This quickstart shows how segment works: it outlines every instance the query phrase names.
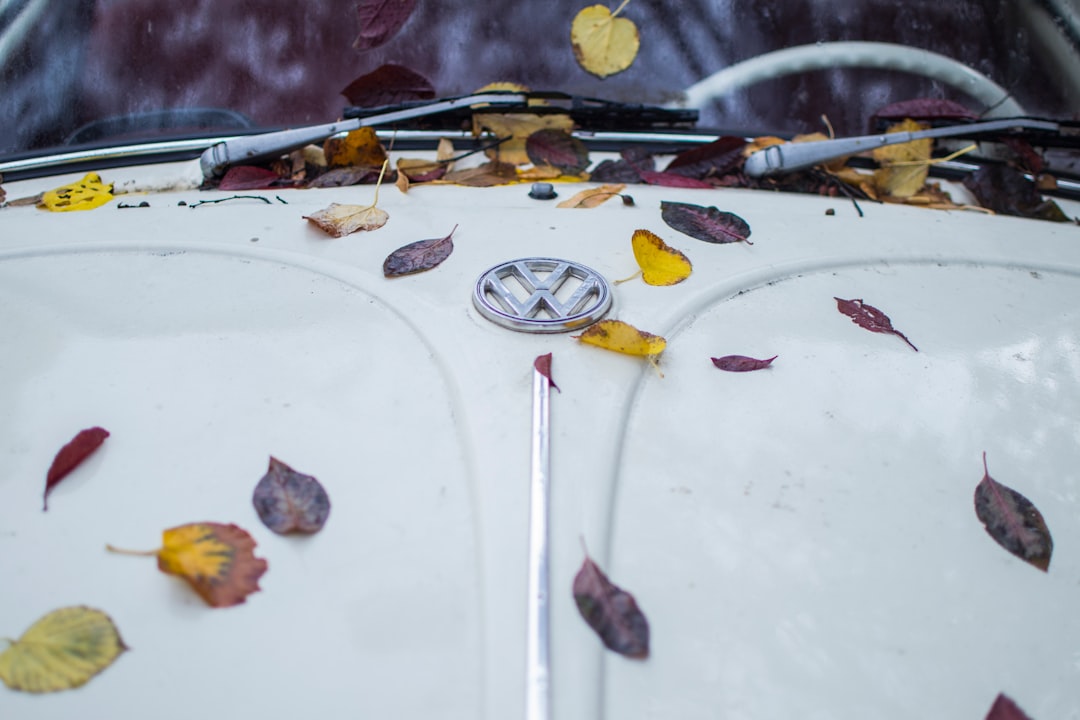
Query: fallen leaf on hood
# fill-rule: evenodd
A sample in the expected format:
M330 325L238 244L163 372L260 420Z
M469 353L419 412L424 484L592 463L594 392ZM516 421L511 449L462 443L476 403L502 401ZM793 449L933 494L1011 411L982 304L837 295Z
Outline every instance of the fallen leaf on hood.
M646 229L636 229L632 237L632 247L635 258L641 269L643 279L646 284L657 286L668 286L677 284L688 278L692 271L692 265L689 259L680 251L668 245L657 235Z
M253 505L264 525L275 533L284 534L295 532L311 534L320 530L327 520L331 507L329 496L316 478L298 472L283 462L271 457L267 473L258 482L253 493Z
M980 205L997 213L1060 222L1068 222L1069 218L1053 200L1045 199L1039 194L1034 183L1017 170L1004 165L985 165L964 178L963 183L966 188L971 191Z
M52 489L102 445L105 439L109 437L110 433L101 427L92 427L81 431L57 453L47 473L43 510L47 511L48 497Z
M588 327L581 335L571 336L583 343L593 345L611 351L634 356L645 357L662 379L663 375L656 360L666 347L666 338L639 330L630 324L616 320L604 320Z
M332 167L360 166L370 168L377 168L383 165L387 158L387 154L380 142L374 129L370 127L362 127L347 133L344 137L331 137L324 142L323 147L327 165Z
M662 219L673 229L705 242L720 244L739 242L751 243L748 239L751 233L748 223L739 216L733 213L722 211L715 207L705 207L693 204L661 201Z
M778 356L775 355L766 359L760 359L739 355L729 355L717 358L711 358L712 363L719 369L730 372L746 372L760 370L769 367Z
M889 317L884 313L875 307L865 303L860 299L844 300L836 297L838 311L847 316L856 324L865 329L876 333L891 334L900 338L917 353L918 350L904 334L894 328Z
M878 192L896 198L906 198L918 193L925 183L928 176L933 140L930 138L876 148L872 151L873 158L882 166L874 173L874 184ZM893 125L887 130L888 134L900 132L915 132L929 127L908 118Z
M588 151L584 143L567 131L559 129L545 129L532 133L526 140L526 155L535 166L552 166L569 175L580 173L589 165Z
M84 606L72 606L58 609L48 613L32 624L18 640L8 640L10 646L0 654L0 677L9 688L30 693L47 693L75 688L83 685L114 662L126 648L111 618L102 611Z
M38 206L43 209L55 212L78 211L89 210L102 206L113 199L113 184L104 184L98 174L92 172L87 174L79 181L43 193Z
M572 21L570 38L575 58L584 70L601 78L626 70L632 64L638 53L640 42L637 26L629 19L617 17L629 0L625 0L613 13L605 5L592 5L581 10Z
M358 50L367 50L381 45L395 35L410 17L416 5L416 0L360 0L355 4L360 26L360 31L352 46Z
M527 139L534 133L545 129L558 130L568 133L572 131L574 124L572 118L567 114L560 113L540 115L524 113L475 113L473 117L473 134L479 136L485 129L504 142L485 151L488 157L511 165L524 165L531 162L526 149Z
M218 189L224 191L237 191L269 188L280 184L282 179L277 173L263 168L252 166L234 166L229 169L219 182Z
M407 67L389 62L371 72L356 78L341 92L352 105L367 108L400 104L410 101L430 99L435 98L435 90L428 79Z
M573 582L573 595L580 614L601 639L604 645L611 650L630 658L643 659L649 655L649 627L647 619L639 608L633 595L614 585L595 563L587 555Z
M259 590L258 580L267 571L267 561L254 556L255 542L246 531L233 524L223 524L212 522L188 524L165 530L163 534L163 546L157 550L144 552L118 549L110 545L105 547L111 552L122 554L157 557L159 569L164 573L182 577L211 607L228 607L243 603L248 595Z
M1053 547L1051 534L1041 513L1029 500L1018 492L989 477L985 452L983 452L984 475L976 488L974 498L976 515L983 524L988 534L1002 547L1017 557L1046 572L1050 564Z
M395 277L422 272L436 267L449 257L453 250L452 236L457 229L456 225L446 237L427 239L415 242L397 249L386 258L383 265L384 277Z
M999 694L996 699L986 717L985 720L1032 720L1012 699L1003 694Z
M518 179L514 165L504 162L492 161L482 165L467 169L450 172L443 176L442 180L445 182L473 187L487 187L512 183Z
M556 208L594 208L614 197L620 195L625 188L625 184L607 184L580 191L573 196L559 203Z
M383 163L375 189L373 201L370 206L364 206L333 203L324 209L303 217L333 237L342 237L361 230L375 230L385 225L389 218L389 214L377 207L379 189L389 160L387 158Z
M678 153L667 166L664 172L700 179L707 177L724 175L741 166L744 160L743 151L747 144L745 138L734 136L724 136L707 144Z

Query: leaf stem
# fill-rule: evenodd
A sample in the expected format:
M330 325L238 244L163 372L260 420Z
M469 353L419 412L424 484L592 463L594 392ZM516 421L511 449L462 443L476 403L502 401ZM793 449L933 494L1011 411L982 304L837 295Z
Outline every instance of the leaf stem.
M377 180L373 201L369 208L373 208L377 206L379 192L385 172L389 162L389 158L387 157L381 167L379 176Z
M647 355L646 359L656 372L660 379L665 378L664 374L659 367L657 360L655 355Z
M151 557L158 555L161 550L144 551L140 551L118 548L110 544L106 544L106 550L112 553L132 556Z
M632 275L626 278L614 281L614 285L619 285L628 282L637 278L643 275L643 270L639 270Z
M623 0L616 10L611 13L612 18L616 17L625 7L631 0Z

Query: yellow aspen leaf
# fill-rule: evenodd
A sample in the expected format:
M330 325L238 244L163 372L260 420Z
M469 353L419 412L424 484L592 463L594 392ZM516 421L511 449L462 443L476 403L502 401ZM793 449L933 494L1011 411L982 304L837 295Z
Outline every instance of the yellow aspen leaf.
M928 138L905 143L877 148L873 150L873 157L882 167L874 173L874 185L880 193L896 198L908 198L918 193L924 185L928 176L933 140ZM889 127L887 133L919 131L928 126L910 119L906 119Z
M327 165L331 167L359 166L376 167L381 166L387 158L386 152L379 141L374 129L370 127L362 127L347 133L344 137L331 137L324 142L323 148Z
M259 590L258 580L267 570L267 561L254 556L255 542L247 532L235 525L210 522L200 522L180 526L163 531L163 545L159 550L147 552L133 552L106 546L109 551L125 554L157 556L159 569L165 573L182 577L211 607L228 607L245 602L246 596Z
M689 259L680 251L666 244L659 236L645 229L638 229L632 235L632 246L635 258L642 270L642 277L647 284L657 286L668 286L680 283L692 273L692 265Z
M71 606L52 611L39 619L17 640L6 640L11 645L0 654L0 677L9 688L32 693L47 693L79 687L110 665L126 648L112 620L102 611L84 606Z
M605 5L595 5L584 8L575 17L571 26L571 42L577 62L588 72L602 78L625 70L632 64L638 53L640 42L637 26L630 19L615 17L626 4L625 0L613 14Z
M48 191L42 194L38 207L56 212L90 210L105 204L113 199L113 185L103 183L98 173L89 173L77 182Z
M604 320L589 327L580 335L574 337L585 343L623 354L648 357L660 355L666 347L666 338L642 331L627 323L616 320Z
M591 208L596 207L610 199L621 194L625 188L625 184L607 184L583 190L557 205L556 208Z
M483 113L473 115L473 135L479 135L485 130L489 131L497 138L505 140L496 146L485 151L490 158L515 165L522 165L532 163L526 151L526 142L529 136L538 131L548 129L562 130L568 133L572 131L575 123L568 114L558 113L543 115L520 113Z

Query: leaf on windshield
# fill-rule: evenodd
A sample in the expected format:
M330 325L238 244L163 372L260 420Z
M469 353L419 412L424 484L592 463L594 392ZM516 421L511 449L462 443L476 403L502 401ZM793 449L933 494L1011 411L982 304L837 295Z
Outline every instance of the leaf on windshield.
M551 386L561 393L561 391L555 383L552 377L552 352L538 356L534 361L534 367L536 371L540 373L547 379Z
M719 369L730 372L747 372L759 370L769 367L778 356L775 355L766 359L760 359L739 355L729 355L717 358L711 358L712 363Z
M673 229L705 242L720 244L739 242L751 243L748 239L751 233L748 223L739 216L733 213L722 211L715 207L705 207L693 204L662 201L661 206L662 219Z
M874 184L879 193L896 198L908 198L919 192L925 184L929 171L933 140L928 138L910 142L875 148L871 153L881 167L874 174ZM889 127L886 133L915 132L929 127L909 119L906 119Z
M326 188L351 186L361 184L370 184L378 182L382 170L376 167L356 166L336 167L319 174L306 183L306 188Z
M971 191L980 205L997 213L1067 223L1069 219L1054 200L1044 199L1037 190L1035 184L1018 171L1005 165L984 165L974 172L967 175L963 181L964 186Z
M43 193L37 207L55 212L78 211L90 210L102 206L113 199L113 185L103 183L100 176L96 173L90 172L78 181Z
M608 649L630 658L643 659L649 655L649 623L632 595L611 582L596 564L587 555L573 582L573 595L580 613L586 622L597 634Z
M18 640L6 640L11 645L0 654L0 677L9 688L30 693L48 693L80 687L109 666L127 649L110 617L102 611L84 606L69 606L49 612L30 626Z
M263 524L275 533L284 534L295 532L310 534L319 531L327 520L331 507L329 496L316 478L298 472L283 462L271 457L267 473L258 482L253 493L253 505Z
M699 179L723 175L741 166L744 160L743 151L747 144L745 138L734 136L722 136L713 142L681 152L675 156L665 169L665 173L685 176Z
M995 700L985 719L986 720L1032 720L1012 699L1003 694L999 694Z
M871 126L876 125L878 121L899 121L910 119L918 121L941 120L978 120L978 115L958 102L941 98L916 98L886 105L875 112L871 118Z
M448 258L454 249L452 237L457 228L456 224L449 234L445 237L428 239L414 242L397 249L386 258L383 265L384 276L389 278L418 273L434 268Z
M632 237L632 247L635 258L641 269L644 283L655 286L668 286L680 283L690 276L692 269L691 261L680 251L668 245L657 235L646 229L636 229Z
M550 166L570 175L580 173L589 163L588 151L584 143L565 130L555 129L545 129L532 133L526 140L526 155L535 166Z
M619 196L625 188L625 184L608 184L580 191L573 196L559 203L556 208L595 208L615 196Z
M386 150L382 146L373 127L362 127L347 133L345 137L331 137L324 142L323 149L328 167L361 166L371 168L380 168L387 158Z
M110 433L101 427L92 427L81 431L57 453L47 473L43 512L48 510L48 498L53 488L101 446Z
M889 317L884 313L875 307L865 303L860 299L845 300L833 297L836 301L839 312L849 317L854 323L867 330L877 333L889 334L899 337L914 350L919 351L905 335L894 328Z
M526 147L527 140L533 134L542 130L560 130L567 133L572 131L574 124L570 115L560 113L540 115L523 113L478 113L473 115L473 134L478 136L485 130L490 132L497 138L504 141L486 151L487 157L515 165L523 165L531 162Z
M992 479L989 475L984 451L983 456L984 476L975 489L974 500L976 514L988 533L998 544L1017 557L1046 572L1050 563L1053 547L1051 534L1041 513L1029 500L1018 492Z
M580 66L588 72L601 78L626 70L633 62L639 51L640 40L637 26L629 19L617 16L629 1L625 0L613 13L605 5L595 5L584 8L575 17L571 26L571 42L574 54Z
M366 108L400 104L411 101L431 99L435 97L434 87L428 79L409 68L399 64L387 63L369 73L359 76L341 91L351 105Z
M234 166L229 169L219 182L218 189L224 191L237 191L261 189L269 188L280 184L281 178L278 174L270 170L254 166Z
M229 607L245 602L247 595L260 590L258 580L267 570L267 561L254 556L256 544L246 531L233 524L224 524L213 522L203 522L183 525L163 531L163 547L153 551L133 551L119 549L107 544L108 551L121 554L157 557L160 571L183 578L211 607Z
M512 183L518 180L514 165L504 162L493 161L468 169L454 171L444 175L443 181L451 183L473 187L487 187Z
M360 0L355 4L359 20L360 31L352 46L358 50L367 50L381 45L395 35L410 17L416 5L416 0Z

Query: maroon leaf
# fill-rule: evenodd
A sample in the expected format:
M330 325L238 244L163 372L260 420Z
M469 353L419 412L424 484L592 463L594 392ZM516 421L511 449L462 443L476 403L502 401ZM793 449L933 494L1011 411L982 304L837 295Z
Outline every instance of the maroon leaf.
M54 487L77 467L103 443L110 433L101 427L92 427L81 431L57 453L47 473L43 511L47 511L47 505L48 497Z
M543 375L555 389L561 391L555 383L552 377L551 371L552 359L552 353L548 353L535 358L534 365L535 370Z
M974 120L979 118L976 114L961 104L951 100L935 98L916 98L887 105L878 110L872 117L872 125L878 120L893 122L910 118L914 120Z
M705 207L691 204L661 201L662 218L669 226L676 230L706 242L723 244L742 241L752 244L748 239L751 233L749 225L740 217L733 213L721 211L714 207Z
M415 8L416 0L360 0L356 5L360 27L360 31L353 45L356 50L366 50L379 46L396 34L409 18Z
M544 129L533 133L526 139L526 153L533 164L539 166L545 165L554 167L572 175L580 172L589 164L588 151L583 142L564 130L552 129Z
M648 184L667 187L707 189L713 188L712 184L695 178L667 172L643 171L639 171L642 180Z
M729 355L718 358L711 358L714 365L719 369L731 372L745 372L759 370L769 367L777 356L762 360L740 355Z
M1024 713L1014 701L1004 694L999 694L996 699L986 717L985 720L1032 720L1026 713Z
M666 168L665 172L701 179L706 177L723 175L740 166L743 161L742 152L747 143L745 139L737 136L722 136L713 142L681 152L673 158Z
M893 328L890 318L886 314L874 307L864 303L862 299L843 300L834 296L839 311L847 316L860 327L876 333L892 334L900 338L917 352L918 350L904 334Z
M279 534L298 532L311 534L320 530L327 520L330 510L330 500L324 488L314 477L299 473L271 456L268 471L256 485L253 495L253 504L262 522L272 531Z
M595 182L608 183L642 183L640 171L631 164L624 160L613 160L609 159L601 162L590 172L590 180Z
M636 604L634 597L609 581L607 577L587 555L573 582L573 594L580 613L587 623L600 637L606 647L628 657L642 659L647 657L649 652L649 628L647 620Z
M237 166L229 169L218 185L218 190L237 191L269 188L280 183L281 179L277 173L263 168L252 166Z
M405 66L391 63L381 66L370 73L358 77L340 92L351 104L360 107L374 107L434 98L435 89L427 78Z
M376 167L356 166L347 166L330 169L311 179L307 184L307 188L320 188L341 187L362 184L373 184L377 182L380 174L380 168Z
M975 196L980 205L997 213L1066 223L1069 219L1053 200L1044 200L1037 190L1035 184L1018 171L1005 165L985 165L964 178L963 183Z
M976 488L974 498L976 515L984 525L988 534L1001 546L1019 558L1046 572L1049 566L1053 547L1051 535L1041 513L1028 499L1014 490L997 482L988 475L985 451L983 455L984 476Z
M387 257L383 265L384 277L395 277L422 272L434 268L445 260L453 252L453 244L452 237L457 228L456 224L453 230L445 237L422 240L404 246L396 250Z

